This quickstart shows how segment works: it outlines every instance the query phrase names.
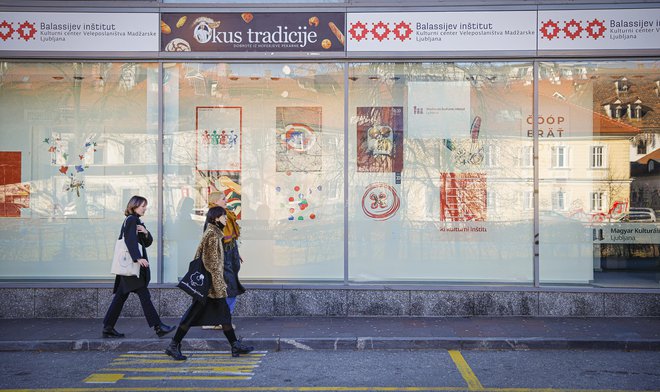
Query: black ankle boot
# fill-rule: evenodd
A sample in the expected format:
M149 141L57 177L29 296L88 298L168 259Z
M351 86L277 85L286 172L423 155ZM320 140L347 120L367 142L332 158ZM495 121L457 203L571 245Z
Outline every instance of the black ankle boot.
M182 361L187 359L187 356L186 356L182 354L180 349L181 347L181 343L176 341L172 339L168 347L165 349L165 353L170 356L174 359L178 361Z
M125 334L117 332L113 326L104 326L102 333L104 338L122 338L126 335Z
M254 347L245 345L239 340L238 340L231 344L232 357L239 357L239 354L245 354L249 353L254 350Z
M169 326L162 323L159 323L161 324L155 326L154 329L158 337L162 337L171 332L176 328L173 326Z

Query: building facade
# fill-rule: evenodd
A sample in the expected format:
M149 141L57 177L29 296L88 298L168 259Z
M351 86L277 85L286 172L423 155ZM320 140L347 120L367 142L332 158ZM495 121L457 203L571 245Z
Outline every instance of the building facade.
M179 316L188 299L174 285L185 272L198 243L210 192L223 191L240 224L241 276L250 290L238 303L239 316L328 315L464 316L469 315L660 316L660 95L660 2L617 3L561 2L413 2L407 5L358 1L255 3L162 1L20 2L0 1L0 159L2 163L0 203L0 317L101 317L111 297L110 261L128 198L138 193L150 201L144 221L157 240L150 250L155 301L164 316ZM140 315L136 302L128 314Z

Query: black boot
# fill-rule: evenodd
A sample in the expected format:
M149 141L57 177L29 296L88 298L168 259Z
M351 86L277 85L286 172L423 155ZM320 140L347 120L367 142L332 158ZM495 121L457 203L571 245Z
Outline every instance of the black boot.
M254 350L254 347L245 345L239 340L238 340L231 344L232 357L239 357L239 354L245 354L249 353Z
M162 337L171 332L176 328L173 326L169 326L162 323L159 323L161 324L155 326L154 329L158 337Z
M181 343L176 341L172 339L169 345L165 350L165 353L170 356L174 359L178 361L182 361L187 359L187 356L184 356L181 352L180 347L181 349Z
M104 326L103 331L102 333L104 338L122 338L126 335L125 334L117 332L113 326Z

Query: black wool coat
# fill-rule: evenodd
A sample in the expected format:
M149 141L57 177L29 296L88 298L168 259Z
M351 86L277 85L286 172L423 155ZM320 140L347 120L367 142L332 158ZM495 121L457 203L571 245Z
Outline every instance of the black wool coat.
M134 263L140 258L144 258L148 260L147 249L153 242L153 238L151 234L137 233L137 225L145 226L136 213L127 217L122 228L122 235L132 259ZM130 293L143 287L147 287L150 281L150 267L140 267L140 277L130 276L116 276L113 293Z

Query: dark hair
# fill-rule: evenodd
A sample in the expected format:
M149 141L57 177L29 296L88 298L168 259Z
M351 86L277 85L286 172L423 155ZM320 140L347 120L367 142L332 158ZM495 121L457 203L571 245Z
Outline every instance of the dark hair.
M141 196L135 195L131 197L131 198L127 204L124 214L125 214L125 216L133 215L135 213L135 209L143 205L144 204L148 204L147 199Z
M224 229L224 225L220 224L221 223L216 223L216 219L227 214L224 208L217 206L209 209L206 215L206 218L204 226L204 232L210 223L217 226Z

